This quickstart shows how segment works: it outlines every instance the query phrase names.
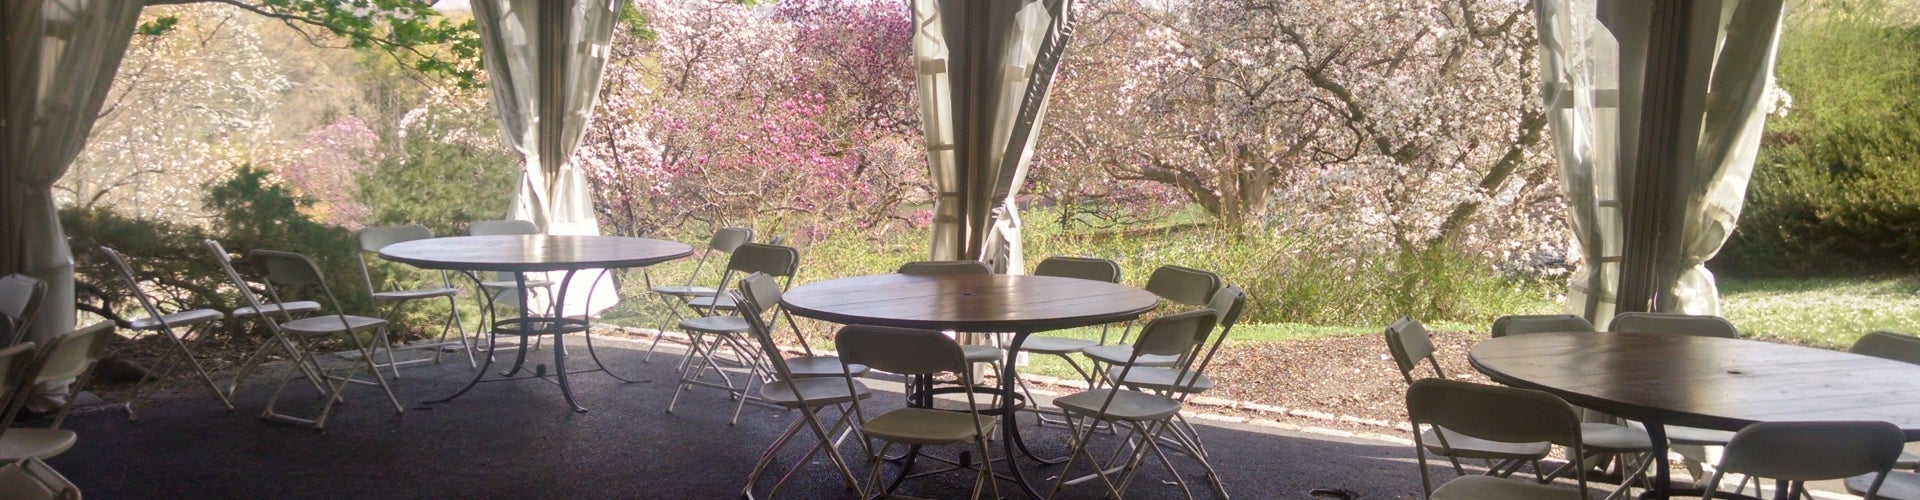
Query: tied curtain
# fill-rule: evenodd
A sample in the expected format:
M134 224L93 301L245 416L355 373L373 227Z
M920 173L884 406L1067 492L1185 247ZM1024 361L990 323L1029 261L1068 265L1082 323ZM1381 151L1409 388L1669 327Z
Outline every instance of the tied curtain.
M5 163L10 177L2 189L9 189L7 213L19 218L5 244L14 245L18 269L48 283L48 292L25 340L43 343L75 328L73 258L60 225L51 186L62 177L85 144L136 27L143 2L116 0L14 0L6 2L6 72Z
M1025 179L1045 111L1049 87L1067 41L1068 1L973 0L911 0L914 26L912 49L930 172L936 193L930 258L937 260L985 260L1001 272L1018 272L1024 268L1021 252L1021 228L1016 198Z
M1623 275L1638 272L1654 277L1654 310L1719 315L1719 290L1704 263L1714 256L1736 226L1765 120L1777 100L1771 77L1783 9L1782 0L1706 0L1681 3L1681 22L1657 24L1655 0L1537 0L1544 99L1548 110L1555 153L1559 162L1579 264L1570 283L1569 307L1601 326L1617 311L1642 310L1646 307L1618 302ZM1640 152L1643 128L1661 125L1651 120L1668 120L1673 142L1658 151ZM1626 234L1657 235L1650 255L1627 256ZM1648 107L1647 100L1654 89L1673 93L1674 106ZM1673 46L1655 44L1655 26L1682 28L1686 33L1666 33ZM1649 69L1650 59L1672 67ZM1629 218L1629 209L1654 212ZM1648 78L1657 69L1665 79Z
M588 184L584 174L570 161L592 117L620 5L619 0L475 0L471 3L482 40L492 102L508 145L524 158L523 173L515 192L510 218L531 221L548 235L599 235ZM568 285L564 316L590 315L614 306L618 299L610 279L598 270L580 270L575 282ZM532 297L534 309L547 308L545 297ZM530 278L560 280L563 273Z

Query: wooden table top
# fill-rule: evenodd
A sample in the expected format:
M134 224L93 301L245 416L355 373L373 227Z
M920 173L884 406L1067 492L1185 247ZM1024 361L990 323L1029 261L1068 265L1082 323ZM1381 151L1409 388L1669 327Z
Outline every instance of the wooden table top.
M1909 440L1920 439L1920 366L1857 354L1759 341L1663 334L1597 333L1538 333L1482 341L1471 350L1471 364L1498 383L1554 393L1569 402L1635 420L1732 431L1758 421L1875 420L1891 422L1905 430Z
M613 236L535 235L497 235L446 237L408 241L385 246L379 253L383 258L427 269L522 272L641 267L689 256L693 251L688 245L669 241Z
M1060 277L1017 275L913 275L885 274L843 278L800 285L783 294L782 305L794 315L844 324L858 324L971 332L1012 332L1029 333L1130 320L1157 307L1158 296L1129 285Z

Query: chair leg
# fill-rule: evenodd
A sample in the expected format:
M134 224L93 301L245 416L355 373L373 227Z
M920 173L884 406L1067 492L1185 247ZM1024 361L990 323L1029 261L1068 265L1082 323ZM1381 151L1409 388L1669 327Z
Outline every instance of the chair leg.
M396 410L396 414L404 414L404 407L400 402L385 377L381 376L378 369L372 360L372 354L367 346L363 343L352 332L348 332L348 336L353 338L356 347L361 351L363 362L373 375L375 380L385 393ZM387 333L384 327L375 330L381 338L385 338ZM348 382L352 381L351 375L345 378Z

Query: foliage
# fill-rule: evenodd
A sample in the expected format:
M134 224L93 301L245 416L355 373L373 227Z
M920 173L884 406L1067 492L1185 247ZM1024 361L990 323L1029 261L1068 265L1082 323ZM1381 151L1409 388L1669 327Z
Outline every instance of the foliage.
M910 25L904 7L887 2L806 2L760 7L729 2L641 1L618 28L596 119L576 160L590 174L606 231L618 234L648 234L695 219L731 221L807 239L821 237L840 223L870 229L885 227L901 204L924 199L924 161L917 146L907 48Z
M69 206L60 210L60 219L74 254L76 297L80 309L116 320L145 315L116 270L97 250L103 246L114 248L126 255L135 276L143 280L143 287L163 311L210 307L223 310L232 308L240 298L232 294L224 273L201 248L201 241L213 235L202 227L159 220L133 218L102 207Z
M147 0L148 5L218 3L281 22L314 44L346 48L379 50L424 75L446 78L465 88L478 88L482 82L478 75L478 62L481 45L474 22L470 19L453 19L434 9L434 0ZM139 33L153 35L166 34L178 20L174 15L164 15L142 22Z
M308 131L292 161L277 170L288 186L315 201L308 211L316 220L354 230L363 227L370 215L363 197L355 199L355 178L374 164L382 164L383 155L379 149L380 139L365 121L355 116L347 116L331 124Z
M1783 36L1775 74L1779 85L1793 95L1790 113L1769 120L1739 228L1713 264L1715 270L1748 275L1810 274L1909 273L1920 264L1920 77L1920 23L1896 24L1888 22L1878 1L1829 5L1800 14Z
M467 221L502 219L509 211L513 187L518 179L520 160L506 150L498 139L496 122L478 93L435 88L425 101L404 116L394 136L398 151L385 156L375 167L357 176L357 200L370 208L369 224L378 225L418 223L433 229L439 236L464 234Z
M207 186L204 202L216 214L213 230L229 251L243 253L256 249L266 249L298 252L313 259L327 279L327 283L349 313L372 314L374 310L359 268L358 245L351 232L341 227L322 224L308 215L306 210L314 203L312 199L295 195L289 189L270 178L268 172L243 165L227 179L217 184Z

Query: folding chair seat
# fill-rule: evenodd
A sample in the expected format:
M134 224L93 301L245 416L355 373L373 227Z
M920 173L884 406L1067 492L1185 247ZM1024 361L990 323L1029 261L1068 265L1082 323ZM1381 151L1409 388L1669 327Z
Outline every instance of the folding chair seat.
M1406 396L1409 419L1415 429L1415 448L1424 491L1431 499L1590 499L1584 463L1580 419L1573 408L1560 398L1540 391L1476 384L1460 381L1431 378L1412 381ZM1458 449L1462 436L1485 442L1548 442L1568 447L1578 489L1532 481L1486 476L1458 476L1434 489L1427 464L1427 454L1436 449ZM1421 426L1449 429L1443 433L1421 432ZM1457 455L1447 455L1456 470L1460 468Z
M1625 422L1615 417L1581 408L1583 445L1591 460L1596 457L1619 457L1621 484L1613 495L1626 495L1636 478L1644 478L1644 474L1653 463L1651 456L1653 449L1651 439L1644 426L1636 423ZM1558 332L1594 332L1594 326L1583 317L1565 314L1552 315L1512 315L1500 317L1493 322L1490 333L1495 338L1518 335ZM1565 472L1565 468L1550 473L1549 478Z
M202 383L222 404L229 411L235 409L228 394L220 389L205 369L194 356L185 341L188 336L195 338L210 331L214 322L225 318L225 314L211 309L182 310L171 313L162 313L151 298L146 295L123 254L109 247L102 246L99 250L127 286L130 293L149 316L129 321L129 327L134 330L162 334L175 349L163 350L154 379L141 384L125 406L129 420L137 420L137 408L166 380L181 360L188 364ZM180 334L179 329L186 329L188 333Z
M10 346L25 339L27 330L38 312L39 306L46 290L46 282L21 274L13 274L0 279L0 347Z
M868 418L858 398L852 402L857 429L864 438L884 442L879 450L869 449L868 459L872 464L863 495L888 495L910 476L922 447L967 444L979 459L960 467L976 470L973 497L978 497L983 484L989 488L994 499L1000 497L987 444L999 417L981 414L970 363L955 340L935 331L858 325L848 325L836 334L836 345L846 366L865 365L877 370L913 377L930 377L949 372L960 379L964 404L961 409L952 410L918 407L899 408ZM885 489L880 488L882 467L890 461L881 458L897 444L909 447L899 473ZM849 371L841 380L853 391L856 382Z
M386 362L375 364L390 370L396 379L400 377L398 366L428 362L439 363L443 354L442 347L459 344L466 353L471 367L477 367L472 347L462 327L457 304L458 289L454 288L446 271L437 271L441 286L405 289L381 290L373 284L367 259L369 254L376 254L388 245L434 237L431 229L415 224L406 225L367 227L357 234L360 250L357 256L366 290L379 308L379 318L393 318L405 303L416 300L446 298L448 314L441 334L436 342L426 345L412 345L400 349L432 349L436 352L432 358L398 361L394 354L396 349L387 335L394 333L385 328L377 341L386 354ZM447 340L448 335L458 335L458 340Z
M81 492L72 482L38 459L30 458L0 467L0 497L15 500L81 500Z
M1496 441L1459 433L1444 424L1417 432L1416 441L1425 443L1424 452L1448 457L1457 474L1465 475L1465 469L1459 466L1458 459L1478 459L1487 461L1488 475L1505 476L1517 471L1522 463L1532 463L1537 475L1542 475L1538 462L1549 453L1550 443L1546 441ZM1410 385L1418 381L1413 375L1421 360L1427 361L1436 379L1446 379L1445 375L1433 354L1434 348L1424 326L1410 317L1402 317L1393 322L1384 333L1391 355L1403 377Z
M1749 479L1768 478L1786 482L1789 497L1796 498L1806 495L1804 482L1869 476L1862 494L1868 498L1876 498L1886 475L1904 446L1904 435L1900 428L1890 423L1873 421L1845 422L1761 422L1745 426L1729 440L1719 464L1707 484L1703 500L1714 498L1726 473L1747 475L1735 489L1736 494ZM1761 481L1754 481L1757 496Z
M717 288L697 285L701 272L705 267L705 263L713 254L731 255L739 246L751 242L753 234L749 228L730 227L715 230L682 285L654 285L647 269L643 269L642 276L650 292L668 311L656 329L657 334L641 361L648 362L664 336L667 325L676 323L683 318L679 312L693 298L715 296Z
M1174 357L1174 379L1186 382L1159 394L1114 387L1093 389L1055 399L1053 403L1064 411L1073 432L1068 460L1052 490L1055 495L1067 484L1099 479L1110 498L1124 498L1124 492L1150 452L1175 479L1185 497L1191 499L1193 495L1180 472L1159 445L1162 435L1171 428L1184 405L1182 399L1168 395L1191 391L1198 374L1193 369L1219 316L1213 309L1200 309L1155 318L1142 328L1128 359L1114 364L1122 370L1114 380L1123 380L1144 366L1134 362L1146 355ZM1097 421L1129 429L1112 456L1121 463L1101 464L1090 448ZM1195 444L1176 434L1176 441L1204 468L1217 496L1227 498L1217 473ZM1074 479L1064 479L1083 456L1094 470L1092 475ZM1117 486L1111 475L1121 474Z
M738 315L730 314L735 306L730 294L726 294L727 312L721 312L710 306L706 315L681 321L678 327L688 334L692 345L681 370L681 380L667 411L672 412L681 393L697 386L720 389L739 399L732 422L737 421L740 406L751 396L756 381L763 383L770 377L766 362L750 344L748 320ZM743 276L755 273L781 278L788 284L797 271L798 251L790 247L749 243L739 246L730 257L721 285L730 284L736 275ZM803 363L788 364L801 376L838 374L838 366ZM734 355L730 362L748 371L738 383L721 366L720 350L724 347ZM704 378L709 371L719 378L720 382L709 382ZM693 300L709 300L714 297L700 297Z
M1920 500L1920 473L1891 471L1884 474L1870 473L1853 476L1844 480L1844 487L1850 494L1868 496L1869 490L1875 493L1868 498L1884 500ZM1875 481L1879 482L1876 490Z
M77 436L73 431L58 429L76 398L68 398L58 411L50 425L46 428L12 427L13 419L24 409L32 388L41 383L57 380L76 379L75 388L84 387L93 366L111 339L112 322L100 322L57 337L40 349L29 341L0 351L0 391L4 391L0 412L0 463L11 463L29 459L47 459L63 453L76 442Z
M247 258L265 279L269 295L274 301L284 303L293 291L304 291L316 299L323 299L323 306L333 312L295 319L285 312L273 318L270 326L299 344L293 362L307 366L288 370L280 377L262 415L262 419L310 426L322 430L337 403L344 402L343 390L352 384L376 385L382 388L398 415L405 413L403 407L376 363L370 346L361 337L367 334L384 339L387 323L384 319L346 314L316 265L306 256L294 253L257 249L250 252ZM276 409L277 402L296 373L318 376L325 382L319 389L319 413L311 419L280 413ZM359 353L358 360L338 375L330 374L315 355L314 340L329 336L342 337ZM370 382L353 378L364 367L375 379Z
M258 320L268 327L269 336L242 362L227 390L230 398L243 383L245 378L264 361L267 352L275 346L280 346L290 361L298 356L297 348L291 339L286 338L273 322L272 316L292 318L304 317L320 310L321 306L317 301L302 300L283 303L268 301L255 293L251 283L244 279L233 266L228 251L214 239L203 240L203 246L207 248L242 298L242 303L227 315L234 320ZM321 383L315 374L308 373L308 377L318 391ZM304 368L305 364L295 362L295 365Z
M1740 338L1739 331L1733 324L1717 316L1664 313L1629 312L1613 316L1607 331L1626 333L1670 334L1720 338ZM1701 464L1713 462L1711 455L1705 448L1724 446L1734 433L1726 431L1683 426L1665 426L1665 433L1674 450L1683 456L1683 463L1695 478L1707 477Z
M760 399L776 406L802 412L800 416L764 451L755 465L742 492L742 497L753 498L756 483L780 451L804 428L812 432L817 441L813 447L780 478L768 493L769 497L775 496L783 485L819 452L826 452L830 461L854 491L862 491L859 483L838 452L836 434L849 430L853 414L848 405L857 399L864 400L871 397L870 389L857 381L847 382L839 379L863 376L868 369L863 365L845 366L838 357L810 356L790 359L784 355L773 337L773 323L778 323L778 312L771 323L764 319L765 312L778 306L782 290L770 275L756 273L741 280L735 300L749 326L749 333L767 361L773 377L759 388ZM817 368L831 366L835 373L797 373L790 367L790 361L805 361ZM840 416L831 427L822 425L819 414L829 408L837 409Z
M1211 300L1222 284L1217 274L1208 271L1173 265L1165 265L1155 269L1144 289L1167 301L1186 306L1204 306ZM1124 331L1118 343L1088 347L1081 351L1097 365L1113 365L1128 360L1146 366L1170 366L1178 361L1173 357L1153 355L1135 358L1131 354L1132 348L1125 343L1129 332ZM1105 370L1096 369L1096 373L1104 373Z

